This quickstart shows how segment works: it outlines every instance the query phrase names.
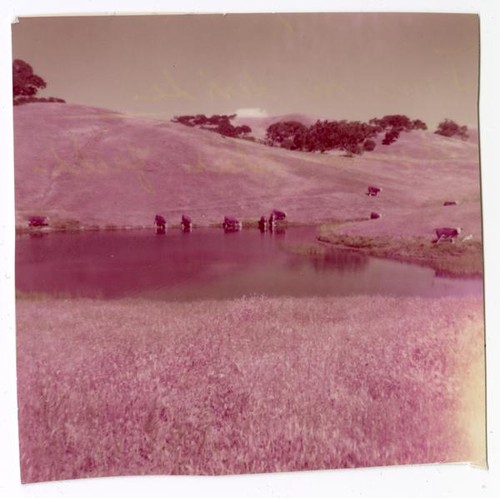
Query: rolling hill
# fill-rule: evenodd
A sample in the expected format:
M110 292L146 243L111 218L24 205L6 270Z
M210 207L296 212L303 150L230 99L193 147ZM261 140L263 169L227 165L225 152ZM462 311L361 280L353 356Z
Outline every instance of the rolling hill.
M178 124L78 105L34 103L16 107L14 111L16 227L26 227L30 215L49 215L52 225L90 227L129 227L152 226L155 213L163 214L169 223L177 224L182 214L189 214L198 226L221 222L224 215L233 215L246 220L255 220L276 208L285 210L291 222L310 223L349 221L342 229L352 234L429 235L436 226L460 226L477 238L481 237L480 182L478 145L476 140L464 141L442 137L426 131L403 132L398 142L390 146L378 145L375 151L351 158L338 153L314 154L267 147L257 142L227 138L212 132ZM369 184L383 188L379 197L368 197L365 193ZM368 221L371 210L383 214L379 220ZM442 207L445 200L458 201L456 206Z

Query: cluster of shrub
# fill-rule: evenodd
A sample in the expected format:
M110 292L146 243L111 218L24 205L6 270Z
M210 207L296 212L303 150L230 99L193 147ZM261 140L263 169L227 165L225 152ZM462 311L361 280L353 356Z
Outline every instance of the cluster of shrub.
M52 97L43 98L24 96L20 96L16 98L15 98L13 102L14 105L20 105L30 103L44 102L47 103L63 103L67 102L63 99Z
M452 120L446 119L438 125L438 129L433 133L448 137L458 137L463 140L467 140L469 138L467 126L461 126Z
M358 154L375 149L376 145L375 137L383 133L382 145L390 145L399 139L401 132L408 132L412 130L427 130L427 124L419 119L412 120L406 115L387 115L381 118L373 118L368 123L357 121L343 121L318 120L309 127L297 121L287 121L277 122L269 126L266 131L265 144L293 150L324 153L329 150L343 150L349 155ZM434 133L448 137L468 138L467 126L461 126L451 120L447 119L438 125L437 129Z
M234 126L230 121L235 118L237 114L227 115L212 115L210 118L203 114L199 114L197 115L191 115L175 116L171 121L192 127L197 127L215 132L227 137L238 138L243 138L248 137L252 130L248 125Z
M286 149L313 152L318 151L322 153L335 149L342 150L349 154L360 154L364 151L371 151L375 149L376 145L375 139L378 134L385 133L382 144L389 145L397 140L401 132L417 129L427 129L426 124L420 120L411 120L405 115L387 115L380 119L376 118L372 119L368 123L357 121L341 121L319 120L309 127L297 121L285 121L272 124L266 129L266 144L272 146L278 146Z

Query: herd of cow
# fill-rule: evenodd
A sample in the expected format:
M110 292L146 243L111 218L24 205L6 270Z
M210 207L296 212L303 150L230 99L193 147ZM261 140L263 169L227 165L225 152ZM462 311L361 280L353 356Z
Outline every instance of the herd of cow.
M431 242L438 243L443 240L447 240L453 242L463 230L461 227L455 228L445 227L435 228L436 239ZM376 197L382 190L381 188L374 186L369 186L366 195ZM457 205L457 201L444 201L443 206L452 206ZM372 212L369 219L376 219L380 218L380 214L376 212Z
M272 231L278 228L279 222L284 222L286 219L286 213L282 211L274 209L271 213L268 219L264 216L261 217L258 223L259 229L263 232L268 230ZM242 230L242 222L234 216L225 216L222 223L222 227L225 232L234 232ZM167 222L163 215L157 214L154 221L157 230L157 234L162 234L166 232ZM191 232L193 227L192 221L190 217L182 214L180 226L183 232Z
M258 226L259 230L263 232L268 230L272 232L279 229L283 229L283 223L286 219L286 212L274 209L267 219L264 215L259 219ZM458 236L462 232L462 228L441 227L435 229L436 239L431 242L436 243L446 240L453 242ZM225 232L235 232L242 229L242 222L233 216L225 216L222 223L222 227ZM28 224L30 228L40 228L49 226L49 221L47 216L31 216L28 220ZM166 233L167 222L164 216L157 214L154 221L158 234ZM193 228L193 224L190 216L182 215L180 224L181 228L184 232L191 232ZM366 195L373 197L377 197L382 190L381 188L374 186L369 186ZM381 217L380 213L376 212L371 212L370 219L377 219ZM445 201L442 205L447 206L457 205L457 201Z

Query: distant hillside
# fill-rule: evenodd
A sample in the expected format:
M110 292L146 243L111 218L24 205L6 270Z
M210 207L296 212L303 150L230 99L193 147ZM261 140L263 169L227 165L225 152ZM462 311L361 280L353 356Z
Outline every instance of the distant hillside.
M480 206L478 149L475 143L441 137L430 132L416 131L401 134L399 141L390 146L378 145L375 151L351 158L336 154L313 154L273 148L245 140L226 138L209 131L192 128L169 122L125 115L105 110L75 105L54 103L21 105L14 109L15 141L16 225L25 226L30 215L49 215L53 224L70 224L73 219L85 226L152 226L155 213L162 213L170 223L178 223L182 213L190 214L196 224L219 223L224 215L234 215L247 220L254 220L276 208L287 210L290 221L307 222L366 219L373 209L384 214L379 221L353 223L348 229L380 233L431 233L433 226L461 225L480 237ZM366 187L372 184L383 187L381 196L373 199L365 195ZM458 200L458 206L443 208L442 201ZM260 120L262 127L282 117ZM241 120L252 127L250 119Z

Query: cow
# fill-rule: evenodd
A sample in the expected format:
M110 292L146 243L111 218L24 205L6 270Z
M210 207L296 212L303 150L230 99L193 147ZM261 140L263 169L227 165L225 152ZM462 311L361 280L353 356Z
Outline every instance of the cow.
M433 243L439 243L439 241L444 240L449 240L453 243L455 238L462 232L462 228L461 227L457 228L443 227L444 228L439 228L435 229L436 236L437 236L436 240L433 240Z
M281 210L274 209L271 214L270 218L271 218L275 221L284 221L286 218L286 213L283 211L279 211Z
M222 226L226 232L232 232L241 230L242 226L242 224L237 218L230 216L225 216L224 219Z
M287 216L285 212L275 209L271 212L269 219L269 227L271 231L275 228L278 222L283 222L286 220L286 216Z
M190 232L192 229L192 221L190 217L185 215L182 215L181 222L181 227L184 232Z
M366 195L371 196L376 196L380 193L382 189L378 187L373 186L369 186L367 191L366 194Z
M259 230L262 232L266 231L268 227L268 223L265 217L266 216L261 216L261 217L258 223Z
M157 228L157 233L160 233L165 231L166 227L166 222L165 218L161 215L157 214L155 217L155 221L154 222Z
M370 219L379 219L381 217L380 213L375 212L371 212L370 217Z
M49 221L48 217L44 216L31 216L28 221L28 224L30 228L35 227L45 227L49 225Z

